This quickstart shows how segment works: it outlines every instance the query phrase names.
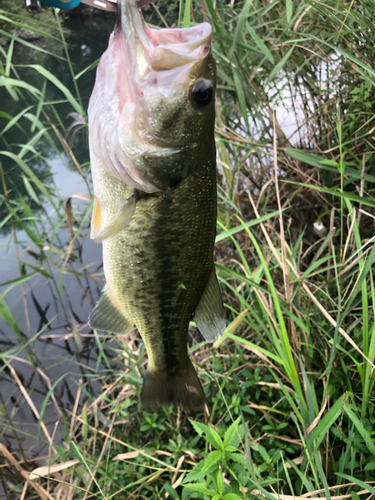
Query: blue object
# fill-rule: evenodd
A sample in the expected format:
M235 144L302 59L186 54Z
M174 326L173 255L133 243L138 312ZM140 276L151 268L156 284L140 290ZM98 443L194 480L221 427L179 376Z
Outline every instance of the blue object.
M41 0L42 2L43 3L57 8L64 9L71 9L75 7L79 4L81 0Z

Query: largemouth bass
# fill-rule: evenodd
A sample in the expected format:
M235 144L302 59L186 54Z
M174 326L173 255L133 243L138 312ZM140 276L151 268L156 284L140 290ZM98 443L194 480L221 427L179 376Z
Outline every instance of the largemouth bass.
M119 25L111 35L108 48L102 57L97 72L95 85L89 104L89 132L91 164L95 197L90 237L103 243L103 264L106 284L100 299L90 315L89 322L92 328L123 334L136 325L145 344L148 356L148 364L141 395L144 406L157 406L174 402L188 409L198 409L204 403L204 393L187 352L188 326L193 318L205 339L212 343L224 331L223 306L213 260L213 251L216 223L216 160L214 136L216 71L211 49L212 28L208 23L182 29L151 29L145 23L134 0L122 0Z

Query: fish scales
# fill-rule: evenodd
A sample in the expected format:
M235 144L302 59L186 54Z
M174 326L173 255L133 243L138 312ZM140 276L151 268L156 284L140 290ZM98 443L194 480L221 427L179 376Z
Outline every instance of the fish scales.
M176 402L189 409L198 409L204 401L204 394L187 352L188 328L193 316L206 340L213 342L224 328L222 304L213 261L216 220L216 168L214 134L214 103L212 99L197 107L191 96L198 85L199 99L210 97L209 92L199 87L210 85L214 88L214 65L212 56L207 51L199 54L199 41L205 49L207 45L207 27L198 28L197 39L192 41L193 30L151 30L139 22L139 14L130 0L122 1L122 30L126 21L144 31L132 40L124 40L130 47L126 64L131 66L133 53L145 58L134 67L134 75L120 73L124 68L123 31L115 31L99 66L97 80L89 108L90 148L95 198L91 237L103 242L103 262L106 281L105 291L89 318L91 327L123 334L135 324L145 344L148 356L148 366L142 391L142 401L146 407ZM179 48L173 67L157 71L152 68L152 60L158 47L156 38L174 40L167 50L176 49L175 41L185 40L183 49ZM141 97L135 98L130 92L123 98L120 89L131 77L135 79L133 91ZM139 41L148 38L154 43L140 48ZM181 64L181 57L190 52L188 64ZM113 92L107 100L102 95L107 87ZM158 58L158 68L169 62ZM165 76L168 71L173 74L171 82ZM117 61L119 71L113 73L113 66ZM151 65L149 73L144 71L147 64ZM142 75L137 77L137 69L142 68ZM195 58L191 57L192 50L198 53ZM124 108L129 117L121 116ZM157 82L164 79L164 86Z
M216 192L215 170L212 160L207 160L207 166L184 181L167 196L154 197L139 203L129 226L115 235L103 241L103 255L107 283L111 283L115 299L125 314L142 332L142 338L150 347L149 361L155 369L162 370L170 364L170 372L178 368L178 360L171 364L170 360L175 356L170 346L180 349L185 361L187 355L186 348L189 322L202 294L213 266L212 253L215 232ZM114 184L118 184L116 191L121 195L121 182L108 175L107 183L112 183L112 189L107 191L113 203ZM129 192L122 195L129 197Z

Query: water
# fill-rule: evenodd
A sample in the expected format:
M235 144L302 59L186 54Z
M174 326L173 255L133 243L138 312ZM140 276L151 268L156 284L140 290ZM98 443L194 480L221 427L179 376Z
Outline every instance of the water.
M54 443L61 444L63 432L61 411L67 415L74 405L79 383L92 393L99 392L101 384L96 376L98 344L87 325L87 317L98 297L103 284L101 261L101 245L94 244L88 237L88 218L80 237L75 243L72 255L61 276L61 269L65 256L58 253L58 249L66 249L70 240L70 231L65 222L59 229L54 243L55 249L49 267L44 261L42 270L51 277L37 273L24 283L24 294L19 284L6 293L5 300L16 325L11 320L0 319L0 353L13 349L12 355L2 360L11 367L0 364L0 441L20 460L31 459L49 454L49 446L33 412L21 391L21 385L26 391L39 413L51 385L57 383L54 393L59 410L50 397L44 412L43 420L51 436L55 433ZM35 161L27 163L44 182L59 189L60 206L59 213L63 215L66 201L76 193L90 194L90 176L87 166L83 167L87 181L78 173L51 130L50 134L60 153L44 138L35 144ZM69 30L67 41L76 74L100 57L106 47L115 22L116 15L101 13L91 18L78 17L65 20L65 25ZM13 218L16 230L17 246L15 243L11 220L1 224L0 238L0 299L15 279L35 272L41 249ZM43 211L30 198L19 168L8 157L0 156L10 205L14 207L20 194L28 199L33 210L38 216L36 226L45 240L45 253L59 218L53 206L43 196ZM13 58L13 64L39 64L46 68L74 93L71 77L66 62L15 43ZM27 141L18 128L14 127L0 139L0 149L17 152L22 148L13 145ZM22 100L16 102L11 99L5 88L0 88L1 110L14 116L26 107ZM89 161L86 135L79 133L74 138L73 151L82 166ZM84 74L78 81L85 109L94 84L95 70ZM40 90L43 78L32 69L17 67L18 72ZM1 486L3 479L11 479L17 495L17 475L12 479L9 467L2 467L0 460L0 499L7 497ZM66 115L73 110L69 104L57 104L56 108L66 128L73 120ZM56 41L33 41L49 51L64 55ZM52 85L47 85L46 100L61 100L64 95ZM89 204L73 198L72 205L74 213L85 212ZM31 138L30 123L24 118L20 122ZM0 221L3 221L9 210L2 204L0 208ZM9 121L0 118L0 132ZM20 270L17 255L18 249L22 263ZM4 187L1 181L0 195L4 196ZM33 224L28 222L27 227L36 232ZM79 281L73 273L79 271ZM81 402L88 398L83 396Z

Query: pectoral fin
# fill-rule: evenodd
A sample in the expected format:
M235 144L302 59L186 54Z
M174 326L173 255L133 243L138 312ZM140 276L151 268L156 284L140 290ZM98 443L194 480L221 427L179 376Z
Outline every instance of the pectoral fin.
M94 197L93 212L92 211L91 225L91 229L90 238L95 240L97 236L101 233L102 229L102 221L101 210L100 205L96 197Z
M88 320L91 328L118 334L124 334L130 331L133 326L131 322L127 320L120 310L115 306L105 286L99 300L89 316Z
M223 334L225 327L225 321L223 315L223 305L219 286L215 270L214 266L199 303L195 311L194 319L200 332L208 342L215 342L219 336Z
M125 228L130 222L134 212L138 195L136 190L133 195L123 202L123 203L120 207L118 212L112 221L103 228L100 205L95 197L94 203L91 227L91 233L90 237L97 242L100 242Z

